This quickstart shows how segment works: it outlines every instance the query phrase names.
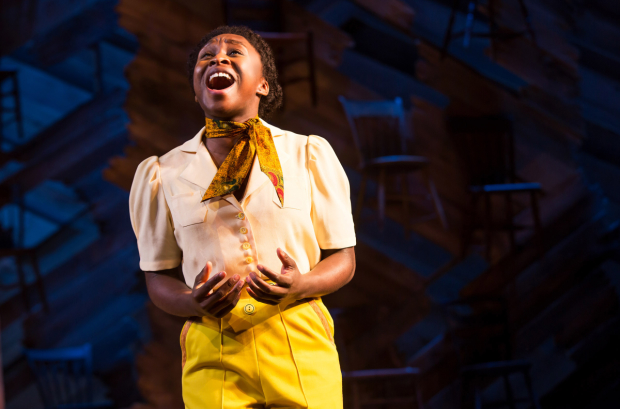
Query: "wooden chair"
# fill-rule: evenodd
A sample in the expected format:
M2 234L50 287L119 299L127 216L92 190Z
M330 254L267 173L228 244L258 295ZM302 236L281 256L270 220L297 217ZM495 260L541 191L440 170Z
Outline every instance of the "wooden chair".
M456 33L453 32L453 28L455 17L461 2L460 0L453 0L451 14L444 38L442 49L442 59L446 55L450 43L454 38L463 37L463 46L468 47L473 37L489 38L491 41L491 52L494 59L496 55L496 49L495 40L501 40L506 41L517 37L524 36L527 31L532 41L536 41L535 33L533 29L529 12L524 0L517 0L519 4L521 13L526 25L526 30L518 32L510 32L498 30L495 11L497 5L495 0L488 0L487 6L488 10L489 32L474 32L473 27L475 22L479 0L470 0L467 9L465 29Z
M465 219L461 244L461 257L465 257L470 246L474 231L481 226L485 232L485 257L490 260L492 231L508 231L511 251L516 250L515 231L529 227L516 225L514 219L512 196L516 194L526 194L530 196L530 200L534 226L536 234L540 234L541 226L538 197L541 193L541 185L537 183L525 183L517 177L515 166L514 139L511 120L497 116L486 116L482 117L449 117L448 128L454 139L455 145L460 155L462 168L467 177L471 196L470 214L464 216ZM493 223L491 196L504 196L505 208L505 219L503 223ZM477 205L481 197L484 201L484 215L480 224L478 221Z
M287 32L283 12L283 0L225 0L224 8L225 14L225 20L228 25L244 25L249 27L262 37L263 37L273 50L278 72L278 81L283 88L289 85L303 81L308 81L310 89L311 104L316 107L318 102L314 55L314 38L311 31L303 32ZM307 67L307 75L286 76L287 68L303 60ZM284 96L283 106L286 100Z
M355 144L359 155L362 180L354 213L354 219L357 224L362 211L367 180L370 175L378 175L378 207L380 226L383 227L385 216L385 205L387 200L397 200L402 202L406 232L410 231L410 224L415 221L424 221L435 217L439 218L444 228L448 227L447 220L434 184L429 173L429 161L426 157L409 155L409 147L413 138L406 121L401 98L387 101L351 101L339 95L339 100L343 106L353 134ZM426 189L434 207L434 212L412 221L409 218L409 202L416 201L417 196L409 194L408 174L417 172L422 175ZM393 175L401 175L401 193L396 195L386 195L386 178Z
M94 402L92 364L92 353L90 343L79 347L42 350L28 349L25 352L28 363L36 378L38 389L46 409L88 409L113 407L113 403L109 401Z
M27 248L24 246L25 230L25 207L23 201L23 195L19 186L14 185L12 186L0 185L0 203L12 202L18 207L19 217L17 232L17 239L13 240L13 229L2 229L0 232L0 259L5 258L14 258L16 264L18 279L18 284L26 311L30 312L33 306L28 293L28 285L26 279L26 273L24 269L25 263L29 263L33 270L35 277L35 282L41 303L44 311L49 311L49 307L41 273L39 268L38 257L36 248ZM13 289L14 285L0 285L0 289L5 290Z
M11 123L15 123L17 127L18 137L23 140L24 136L24 128L22 115L18 79L16 71L0 71L0 101L1 105L0 112L0 143L4 142L5 132L5 126ZM6 81L10 81L12 84L10 91L3 91L2 86ZM6 105L4 102L6 97L12 99L12 104ZM7 119L5 121L5 113L9 114Z
M398 405L398 407L406 407L423 409L423 403L418 382L420 374L420 368L410 367L399 368L364 370L343 372L343 383L348 386L351 395L352 405L353 409L360 409L367 406L378 407L392 408ZM390 383L402 378L409 383L411 393L405 396L396 396L392 393L386 393L384 397L368 397L361 393L361 388L365 382L371 383L374 390L380 382L384 388L389 388Z
M533 388L530 375L531 363L526 360L514 360L512 353L512 334L509 327L508 309L504 298L485 296L463 299L443 304L442 309L447 325L449 338L458 356L461 376L461 408L470 408L473 402L475 409L495 407L507 407L515 409L518 403L526 402L536 409L540 409L539 403ZM482 395L486 386L501 376L504 386L505 394L504 399L492 402L483 402ZM527 397L516 397L513 385L510 378L511 374L520 374L525 382L527 393Z
M335 332L335 342L338 348L342 372L345 397L345 407L351 407L355 409L359 409L366 406L391 408L405 405L422 409L423 405L419 383L420 377L420 368L409 367L350 371L352 365L345 340L346 322L342 309L329 309L336 327L341 329ZM378 389L383 391L382 396L377 396ZM400 383L400 388L394 387L394 383ZM403 389L410 393L403 394Z

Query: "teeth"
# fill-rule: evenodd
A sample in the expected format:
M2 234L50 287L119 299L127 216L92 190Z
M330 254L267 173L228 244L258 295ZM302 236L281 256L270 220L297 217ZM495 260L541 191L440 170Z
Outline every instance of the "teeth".
M209 81L210 81L214 78L220 76L226 77L232 81L232 77L228 74L223 72L216 72L209 77Z

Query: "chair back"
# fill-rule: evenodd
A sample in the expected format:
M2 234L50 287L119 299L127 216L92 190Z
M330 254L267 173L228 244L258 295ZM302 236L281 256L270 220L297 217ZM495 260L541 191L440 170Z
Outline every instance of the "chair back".
M511 333L509 327L508 310L506 302L503 298L495 297L480 296L458 300L444 304L442 310L447 325L449 337L458 355L460 366L512 359L512 346Z
M26 356L30 367L35 375L40 394L46 409L52 409L64 405L87 405L93 403L92 355L90 343L79 347L40 350L30 349L26 350Z
M283 0L224 0L224 11L226 24L231 25L243 25L248 27L255 31L276 32L280 32L284 31L284 18L282 12L282 6Z
M480 117L449 117L448 122L448 129L452 136L456 147L460 155L465 172L468 177L470 186L479 186L497 184L512 183L516 182L514 151L514 140L511 119L499 116L484 116Z
M393 100L373 101L363 101L349 100L340 95L339 98L346 114L360 158L362 168L376 158L407 154L407 139L413 139L406 121L402 100L399 96Z

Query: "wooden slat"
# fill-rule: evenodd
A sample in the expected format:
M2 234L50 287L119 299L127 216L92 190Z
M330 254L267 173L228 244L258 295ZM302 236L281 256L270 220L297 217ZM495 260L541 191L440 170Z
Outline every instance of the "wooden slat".
M415 17L415 13L414 9L405 3L399 0L355 0L355 3L359 5L391 24L404 30L410 30Z
M112 34L116 24L117 16L114 11L115 0L100 0L81 12L66 20L61 24L52 29L38 35L28 41L25 50L35 61L44 66L52 65L60 62L79 51L99 42L108 35Z

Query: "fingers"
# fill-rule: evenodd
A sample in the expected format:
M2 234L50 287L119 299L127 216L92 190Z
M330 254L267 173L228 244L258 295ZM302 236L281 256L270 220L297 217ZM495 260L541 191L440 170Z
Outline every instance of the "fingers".
M223 299L234 289L236 284L240 281L240 277L237 273L231 277L214 292L209 298L210 305L212 305L219 301Z
M280 248L277 248L276 252L278 257L282 263L285 270L293 269L297 268L295 260L294 260L285 252Z
M258 301L266 301L279 303L287 294L287 290L281 287L276 286L272 286L268 284L260 278L254 273L251 273L246 279L248 286L248 292L252 291L251 292L251 296L253 293L255 297Z
M210 311L215 317L220 318L224 316L230 312L237 304L239 300L241 295L241 291L244 285L244 281L240 279L234 286L230 292L223 298L215 303L211 306Z
M248 286L247 289L248 294L253 298L258 301L267 304L272 305L276 305L280 303L280 301L279 301L263 298L255 293L251 288L252 287Z
M258 264L257 269L267 277L273 281L280 286L286 288L290 287L292 281L291 277L277 273L265 266Z
M201 284L209 278L212 271L212 262L208 261L205 266L196 277L195 279L194 288L198 288Z
M250 282L247 284L255 290L259 290L269 295L277 296L282 297L286 295L287 291L283 288L276 285L271 285L266 282L261 278L257 276L254 272L251 272L249 276L246 279L247 282L248 278Z
M193 292L196 299L200 299L207 296L210 291L219 283L226 277L226 273L222 271L210 278L204 282L200 283L194 288Z

